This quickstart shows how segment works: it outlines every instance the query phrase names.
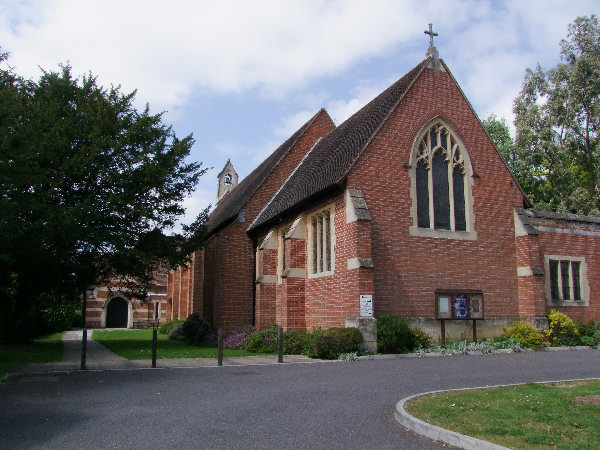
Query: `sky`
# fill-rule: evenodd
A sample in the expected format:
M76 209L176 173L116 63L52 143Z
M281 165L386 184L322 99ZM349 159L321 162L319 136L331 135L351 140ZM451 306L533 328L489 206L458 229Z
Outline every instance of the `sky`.
M59 70L59 64L70 63L73 75L94 74L102 86L120 85L124 94L136 90L135 105L142 110L148 103L152 113L164 112L163 123L171 125L179 138L192 134L196 140L189 158L210 169L201 179L195 191L184 203L187 211L181 222L190 223L202 209L215 203L217 176L229 157L241 180L322 107L326 109L337 126L424 59L430 38L423 33L432 22L437 49L482 121L492 113L512 124L512 102L519 92L527 68L538 64L547 69L560 63L560 40L567 37L568 26L578 16L598 14L598 0L415 0L195 0L0 0L0 48L11 53L8 62L20 76L37 80L43 70Z

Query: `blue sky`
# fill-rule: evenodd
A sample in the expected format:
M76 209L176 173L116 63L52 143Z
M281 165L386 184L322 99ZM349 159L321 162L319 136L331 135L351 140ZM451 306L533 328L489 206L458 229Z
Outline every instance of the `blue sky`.
M59 63L69 62L77 76L91 71L104 86L121 85L124 93L137 89L136 104L141 109L148 102L152 112L165 111L164 119L180 137L192 133L196 139L191 158L213 168L201 180L195 192L185 203L188 210L184 222L190 222L201 209L214 202L217 175L229 157L242 179L319 109L324 106L338 125L424 58L429 38L423 33L430 21L438 34L436 46L481 119L493 113L512 122L512 101L518 93L527 67L551 67L559 62L559 41L567 36L567 27L577 16L594 14L598 11L597 0L537 0L503 1L445 0L345 0L341 1L297 0L194 1L114 0L0 0L0 48L11 53L8 63L26 78L38 79L41 69L56 70Z

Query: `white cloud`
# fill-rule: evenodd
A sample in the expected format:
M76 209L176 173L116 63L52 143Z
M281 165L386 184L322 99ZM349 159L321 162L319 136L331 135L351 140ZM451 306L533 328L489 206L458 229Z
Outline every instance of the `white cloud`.
M101 84L121 83L125 92L138 88L137 106L150 102L153 111L169 110L168 122L191 112L190 98L200 101L204 95L240 93L288 102L280 118L274 119L272 127L256 137L244 132L242 144L222 138L204 141L212 153L201 159L217 166L226 160L219 155L231 157L241 177L247 174L324 105L338 125L412 67L424 56L427 42L422 32L430 21L440 34L435 43L482 119L492 112L512 121L512 101L519 91L525 69L539 61L548 69L559 60L559 40L566 36L568 25L579 15L595 13L597 0L509 0L505 1L417 0L399 2L395 0L260 0L187 1L181 0L47 0L21 1L0 0L0 46L12 53L9 62L23 76L37 78L40 73L38 67L54 71L58 63L70 61L75 75L91 71L98 76ZM378 55L387 60L391 55L399 59L395 76L377 74L377 66L365 69L369 74L346 89L347 95L332 94L317 82L327 76L332 80ZM194 213L213 200L215 179L210 173L202 178L198 191L186 203Z
M195 88L226 92L257 88L276 94L304 83L312 77L339 72L358 57L381 52L385 47L414 34L411 18L415 15L412 4L399 4L390 0L373 2L351 1L232 1L210 2L174 1L128 1L106 0L98 1L56 0L52 2L35 3L36 7L25 7L13 2L0 7L0 13L8 18L0 23L0 33L4 38L3 44L13 53L11 63L17 66L19 73L32 77L38 76L38 65L53 70L58 62L70 61L76 74L91 71L100 76L103 83L120 82L127 91L138 88L142 102L148 101L158 109L174 109L185 103L187 95ZM398 27L399 16L405 26Z

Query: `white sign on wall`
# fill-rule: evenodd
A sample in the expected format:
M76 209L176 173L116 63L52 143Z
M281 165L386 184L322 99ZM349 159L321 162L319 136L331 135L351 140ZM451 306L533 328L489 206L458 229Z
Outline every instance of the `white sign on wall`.
M373 296L371 295L360 295L360 316L363 317L373 317Z

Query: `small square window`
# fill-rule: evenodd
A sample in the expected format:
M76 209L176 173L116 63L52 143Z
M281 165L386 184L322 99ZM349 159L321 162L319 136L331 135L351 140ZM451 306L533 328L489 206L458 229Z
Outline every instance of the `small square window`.
M585 275L585 262L584 258L578 257L552 256L545 256L546 274L546 293L550 304L561 304L576 305L587 304L589 297L589 289Z

